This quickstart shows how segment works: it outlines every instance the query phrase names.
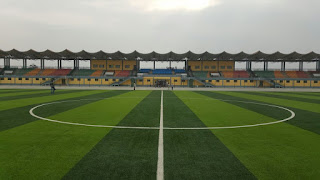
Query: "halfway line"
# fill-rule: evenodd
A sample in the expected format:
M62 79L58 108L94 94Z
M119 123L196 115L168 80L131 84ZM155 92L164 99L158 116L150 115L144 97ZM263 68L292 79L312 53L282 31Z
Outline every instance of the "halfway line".
M158 151L158 155L157 172L157 180L164 180L164 158L163 141L163 91L161 91L161 96L160 113L160 119L159 136Z

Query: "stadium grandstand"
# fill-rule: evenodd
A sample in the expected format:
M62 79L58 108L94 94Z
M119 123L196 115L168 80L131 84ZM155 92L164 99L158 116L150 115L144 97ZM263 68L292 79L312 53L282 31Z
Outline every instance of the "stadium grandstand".
M0 68L0 85L43 85L54 79L56 85L81 86L133 86L134 82L138 86L156 86L199 87L269 87L284 88L289 87L320 88L320 54L313 52L305 54L300 54L296 52L285 54L278 52L271 54L267 54L260 51L252 54L247 54L243 52L236 54L232 54L225 52L218 54L212 54L208 52L197 54L190 51L182 54L171 52L164 54L153 52L147 54L143 54L136 51L129 53L123 53L119 51L112 53L108 53L101 51L94 53L83 51L75 53L68 50L60 52L54 52L50 50L39 52L32 50L22 52L14 49L9 51L4 51L0 50L0 57L4 62L4 66ZM293 71L286 69L286 63L295 62L299 65L298 70ZM303 70L304 63L315 62L316 66L313 71ZM23 60L23 67L11 67L11 59ZM252 69L252 62L259 62L263 63L263 70L257 71ZM40 60L40 67L27 67L28 60ZM50 60L57 61L57 68L46 68L45 63ZM80 61L90 61L90 69L83 69L79 67ZM153 68L147 69L140 67L140 63L145 61L153 63ZM62 60L73 61L73 68L66 68L62 67ZM268 63L272 63L276 62L280 63L279 70L268 69ZM169 62L169 67L165 68L156 68L156 62ZM179 62L185 64L183 68L178 69L171 66L171 62ZM246 63L246 68L238 70L235 66L235 62L242 62Z

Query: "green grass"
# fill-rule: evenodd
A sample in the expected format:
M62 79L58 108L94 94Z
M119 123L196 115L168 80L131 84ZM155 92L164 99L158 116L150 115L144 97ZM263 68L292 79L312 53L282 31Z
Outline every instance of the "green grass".
M208 130L165 130L164 133L165 146L164 150L165 154L165 177L168 179L244 179L255 179L254 175L250 172L218 138ZM204 123L189 109L187 105L172 92L165 92L164 109L164 127L205 127ZM178 94L184 94L179 92Z
M155 175L157 166L157 159L158 131L156 130L113 129L83 158L74 167L63 179L155 179ZM151 93L133 109L130 113L119 122L118 126L150 126L152 127L159 126L159 119L160 113L154 109L160 109L160 91L155 91Z
M37 109L33 112L40 116L67 122L102 125L159 127L161 91L116 91L94 90L59 90L52 96L48 90L10 90L0 89L0 179L156 179L159 130L119 129L77 126L50 122L37 119L29 115L29 110L34 106L44 103L60 101L70 101L44 106ZM294 111L296 115L292 120L282 123L248 128L209 130L164 130L164 171L165 179L317 179L320 175L320 97L320 93L282 92L216 92L164 91L164 127L203 127L244 125L275 121L291 116L289 112L280 109L238 101L245 101L278 105L288 108ZM87 99L78 101L69 100Z

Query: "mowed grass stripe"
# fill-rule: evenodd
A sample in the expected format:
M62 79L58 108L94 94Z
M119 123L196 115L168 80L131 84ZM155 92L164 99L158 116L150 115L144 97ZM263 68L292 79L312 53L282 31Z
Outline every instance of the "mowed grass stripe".
M201 112L203 116L212 117L212 121L210 123L210 127L217 127L234 126L249 125L276 121L275 119L267 117L260 113L252 112L255 116L255 118L248 118L247 113L249 112L238 106L225 102L219 100L206 97L195 92L190 92L184 91L182 92L177 92L176 95L181 99L182 99L185 104L192 103L196 105L192 110L194 113ZM237 114L237 119L234 118L234 114Z
M252 100L248 100L248 99L236 96L232 96L220 93L215 91L216 92L204 91L197 91L195 92L205 96L207 96L203 98L209 98L212 100L226 100L225 103L234 105L246 110L258 113L263 115L274 119L274 121L279 120L281 120L291 116L291 113L282 109L277 108L273 107L270 107L262 105L252 104L255 103L261 103L265 104L264 102ZM244 102L253 102L254 103L242 103ZM230 110L232 109L226 109L228 110L226 111ZM243 102L239 102L242 101L244 101Z
M156 179L157 163L158 131L159 130L120 129L114 129L104 137L99 143L66 174L63 179ZM153 91L132 110L118 125L121 126L150 126L154 127L159 126L160 95L160 91Z
M236 96L241 97L248 99L260 101L262 102L274 104L282 106L291 107L304 110L313 112L318 113L320 112L320 104L304 102L294 100L290 100L283 98L267 97L267 98L261 95L262 94L258 95L249 93L237 92L218 92L220 93L228 95Z
M15 90L3 90L1 91L0 89L0 97L5 96L11 96L12 93L14 96L14 93L19 93L30 92L34 92L41 91L44 89L39 90L37 89L33 89L27 90L25 89L21 90L23 89L19 89Z
M319 135L285 123L274 124L274 125L247 128L229 129L211 130L253 174L259 179L317 179L320 174L320 170L317 165L320 164L320 154L318 153L320 150L320 137ZM197 108L200 105L191 100L188 101L184 101L191 110L203 121L206 126L211 126L212 117L206 115L208 108ZM197 98L206 98L208 97L192 92L185 92L182 97L187 96ZM248 118L255 118L256 113L242 109L247 112ZM203 107L210 107L210 101L203 101ZM227 112L233 114L235 119L237 119L238 115L232 111ZM180 92L176 92L179 98ZM220 107L216 107L218 111Z
M305 98L301 97L296 97L291 95L291 96L288 94L278 93L262 92L243 92L241 93L256 95L261 95L266 97L270 97L274 98L283 99L296 101L303 102L318 104L320 104L320 100L316 99Z
M35 97L52 96L52 93L51 95L50 90L42 90L44 91L39 91L35 92L31 91L32 92L16 93L12 93L10 94L11 96L0 97L0 101L7 101L19 99L31 98ZM53 95L67 94L65 93L80 92L84 90L82 90L60 90Z
M164 130L164 159L165 167L164 165L165 179L256 179L252 174L210 130ZM206 127L203 123L173 92L165 91L164 94L164 127Z
M301 93L297 94L299 93L285 92L270 92L268 93L282 95L294 97L296 97L310 99L320 100L320 96L310 95L309 95L306 93Z
M33 102L32 98L28 98L28 101L25 101L23 98L21 103L18 99L13 101L17 104L11 104L14 106L11 108L9 108L10 103L7 105L9 106L4 109L6 110L0 110L0 131L2 131L22 125L33 121L38 120L29 114L29 110L33 107L34 107L36 102L43 103L52 102L52 101L69 99L69 100L73 99L86 98L92 98L94 97L90 95L95 95L97 94L107 92L105 91L85 91L77 93L71 93L72 91L70 93L62 95L54 95L47 97L48 96L44 97L35 98L33 98L38 100ZM56 106L55 108L39 112L38 109L34 111L39 115L41 115L44 117L48 117L48 115L52 115L58 113L59 108L57 107L66 107L64 106ZM0 102L0 104L6 105L5 100L4 102ZM43 109L44 109L48 107L43 107ZM54 110L58 112L51 111ZM6 102L10 102L12 101L8 101Z
M291 114L289 112L282 109L269 107L265 106L262 106L254 104L237 102L235 101L243 101L248 102L246 101L252 102L265 103L260 101L248 99L241 97L228 95L217 92L200 92L202 91L196 93L198 93L215 99L236 100L234 101L226 101L226 102L246 109L252 111L259 113L277 120L286 119L284 118L290 117ZM299 109L288 107L286 108L288 108L295 112L295 117L289 121L284 122L315 133L320 134L320 113L316 113ZM273 103L269 103L267 104L271 104Z
M67 91L60 94L56 94L52 95L50 94L47 96L42 97L38 97L19 99L7 101L1 101L0 104L0 112L4 110L21 107L25 106L39 104L54 101L62 100L68 98L72 98L77 97L94 94L104 92L103 90L94 90L84 91L80 91L74 90L76 91Z
M320 96L320 92L293 92L294 94L298 94L308 96L312 96L319 97Z
M85 96L63 99L66 100L78 100L79 98L84 99L95 99L97 100L87 101L78 101L66 103L58 104L54 106L44 106L40 108L34 110L34 113L42 117L47 117L78 107L100 100L100 98L108 98L114 96L120 95L120 94L128 92L129 91L105 91L98 93ZM29 114L29 110L35 105L30 105L28 106L27 106L16 108L1 111L0 122L0 131L3 131L9 129L29 123L38 120Z
M0 132L0 179L60 179L87 153L111 130L107 128L100 128L77 126L61 124L44 121L37 121L5 131ZM107 107L106 109L102 109L103 116L100 114L96 116L89 113L87 115L88 120L93 118L108 119L114 108L122 107L122 114L118 114L118 120L125 116L144 98L141 96L145 96L150 93L140 91L136 93L130 92L118 96L121 97L131 97L137 94L143 98L127 99L120 99L111 102L108 100L102 100L85 105L80 107L85 111L94 107L98 108ZM73 113L72 110L62 113L67 116L72 117ZM112 122L115 126L118 123L114 121ZM57 116L52 116L49 118L54 118Z

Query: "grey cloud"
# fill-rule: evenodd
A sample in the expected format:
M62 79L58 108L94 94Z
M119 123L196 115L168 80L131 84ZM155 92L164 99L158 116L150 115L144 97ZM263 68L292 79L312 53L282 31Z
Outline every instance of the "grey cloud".
M319 33L320 27L318 20L320 16L316 8L320 6L320 2L315 0L263 0L259 1L253 0L223 0L219 5L193 12L187 11L144 11L131 5L129 0L120 0L98 1L95 5L86 0L77 1L73 0L64 1L60 0L51 1L45 0L0 0L0 4L3 9L0 13L0 20L2 24L0 36L1 42L0 49L7 50L13 48L24 50L31 48L38 50L48 49L61 50L66 48L76 51L84 49L91 51L97 51L101 49L107 51L121 50L125 52L136 50L143 52L149 52L153 50L161 52L166 52L170 51L183 52L190 50L197 52L209 51L214 53L224 51L234 52L245 51L250 53L259 50L270 53L278 50L283 52L298 51L303 53L311 51L320 52L318 43L320 39Z

